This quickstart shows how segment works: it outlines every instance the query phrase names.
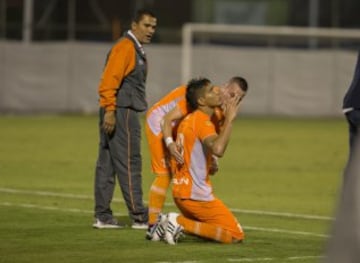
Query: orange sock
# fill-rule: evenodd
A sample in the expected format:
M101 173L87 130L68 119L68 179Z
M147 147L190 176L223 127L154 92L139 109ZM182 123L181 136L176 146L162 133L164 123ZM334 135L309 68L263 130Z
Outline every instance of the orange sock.
M184 230L189 233L192 234L208 239L214 240L223 243L232 243L232 236L230 232L220 227L209 224L196 221L189 219L181 215L180 214L177 218L177 222L184 227Z
M160 174L162 175L157 174L150 188L149 199L149 225L152 225L156 223L159 213L161 212L164 205L166 196L167 190L170 184L171 178L169 174Z

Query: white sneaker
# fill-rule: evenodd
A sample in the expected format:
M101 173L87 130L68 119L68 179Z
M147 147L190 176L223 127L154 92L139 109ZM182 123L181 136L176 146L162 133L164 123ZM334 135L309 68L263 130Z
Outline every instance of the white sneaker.
M146 235L146 239L153 241L159 241L163 239L165 234L165 230L167 221L167 217L165 214L161 214L161 212L158 217L157 223L150 228L147 232Z
M120 224L117 220L113 218L109 220L105 221L102 221L97 218L96 217L95 222L92 226L95 228L100 229L114 229L123 228L124 226Z
M166 228L164 238L165 242L171 245L175 245L177 242L181 234L182 234L183 228L180 224L177 223L177 220L176 220L179 214L177 213L168 213L166 223Z
M139 230L144 230L148 229L148 224L143 222L133 222L133 225L132 223L131 228Z

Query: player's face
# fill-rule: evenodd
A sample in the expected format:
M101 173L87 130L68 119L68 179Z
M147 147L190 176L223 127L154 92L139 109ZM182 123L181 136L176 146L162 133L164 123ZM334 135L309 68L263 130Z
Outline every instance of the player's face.
M229 82L223 85L221 90L222 92L221 94L222 98L222 102L225 102L231 98L238 95L240 96L240 100L245 96L246 92L244 92L236 82Z
M222 95L221 89L220 87L209 84L206 88L205 95L204 93L204 98L206 102L206 105L210 107L216 107L221 105L222 103L222 98L221 93Z
M148 15L144 15L141 20L137 23L133 22L131 30L141 44L147 44L151 42L152 37L155 32L157 23L157 19L153 17Z

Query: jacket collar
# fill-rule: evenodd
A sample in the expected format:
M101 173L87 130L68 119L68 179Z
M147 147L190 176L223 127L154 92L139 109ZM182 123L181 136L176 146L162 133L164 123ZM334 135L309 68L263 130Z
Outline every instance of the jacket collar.
M136 37L135 36L131 31L132 30L128 30L126 34L129 37L134 41L137 51L138 49L142 55L145 56L145 52L143 47Z

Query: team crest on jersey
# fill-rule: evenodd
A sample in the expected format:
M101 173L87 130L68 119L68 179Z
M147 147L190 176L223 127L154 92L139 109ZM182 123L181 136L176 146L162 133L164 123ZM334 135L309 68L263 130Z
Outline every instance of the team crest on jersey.
M208 126L212 126L212 122L209 120L205 122L205 125Z

